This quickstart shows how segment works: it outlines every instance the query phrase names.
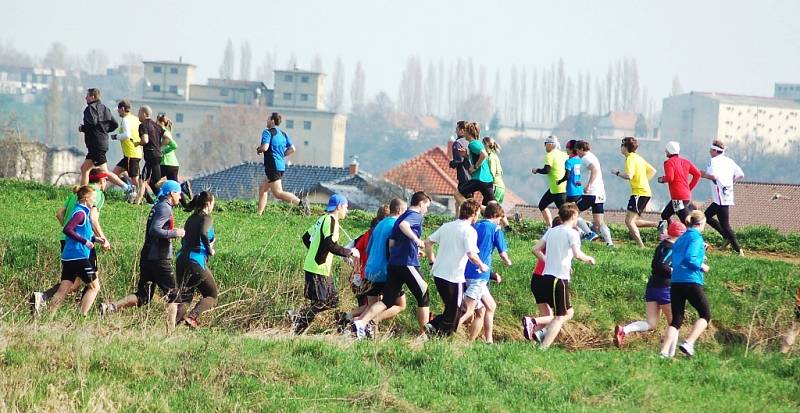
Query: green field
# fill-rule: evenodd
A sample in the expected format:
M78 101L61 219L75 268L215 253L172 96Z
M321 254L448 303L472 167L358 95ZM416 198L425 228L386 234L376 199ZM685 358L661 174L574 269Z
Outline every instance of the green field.
M215 215L218 254L210 264L221 290L219 307L203 317L204 328L196 332L180 329L168 337L161 326L163 306L158 303L102 319L94 312L82 320L70 299L58 313L32 320L25 300L29 292L49 287L60 275L57 235L60 228L52 216L67 194L65 189L0 180L0 284L0 411L61 410L135 411L236 410L349 411L353 409L407 411L521 411L624 410L800 411L800 361L798 348L787 356L775 354L781 335L791 321L792 295L800 279L797 265L773 259L743 258L725 253L711 253L706 287L714 321L699 343L697 358L666 361L657 358L659 331L631 338L623 351L611 347L613 325L644 317L642 297L653 249L639 250L625 245L610 251L601 242L583 248L599 260L596 268L576 263L572 296L577 315L557 341L558 347L544 352L522 340L518 318L536 310L528 288L534 260L529 248L544 228L531 222L514 226L508 235L514 267L501 270L505 282L492 288L499 304L495 345L468 344L461 338L435 339L421 345L411 342L415 322L411 310L382 327L379 340L357 343L333 333L332 313L321 316L305 337L290 337L283 312L303 304L301 261L305 250L299 238L314 217L302 217L274 204L263 218L255 217L253 203L228 202ZM101 219L114 250L99 255L102 289L97 302L125 295L133 288L147 207L130 206L111 195ZM782 236L764 228L740 231L744 248L798 255L800 236ZM369 216L355 212L343 223L348 235L355 236L365 229ZM347 286L347 266L340 265L337 280L344 310L353 302ZM429 217L426 235L444 217ZM432 292L434 313L442 308L437 296ZM614 228L615 239L625 238L620 228ZM651 247L656 234L645 231ZM187 215L180 211L176 222L183 222ZM719 242L719 238L709 233L709 242Z

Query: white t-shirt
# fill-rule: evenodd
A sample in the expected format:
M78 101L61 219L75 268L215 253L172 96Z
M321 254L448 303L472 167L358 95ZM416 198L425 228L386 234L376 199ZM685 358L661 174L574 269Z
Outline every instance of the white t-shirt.
M542 239L545 243L546 253L545 266L543 270L543 275L550 275L563 280L570 280L570 277L573 254L572 247L576 245L580 246L580 237L578 232L573 228L562 225L549 229L544 235Z
M592 152L586 152L582 158L581 156L582 174L582 184L585 188L587 186L592 172L591 172L589 168L593 164L596 168L596 177L590 189L585 195L595 196L595 203L604 203L606 196L600 163L597 157Z
M465 278L464 274L468 258L466 255L468 251L477 254L479 251L477 244L477 233L473 226L467 220L458 220L446 223L429 236L429 239L439 244L437 256L432 269L433 276L454 283L461 283L465 282Z
M714 202L720 205L724 205L729 206L734 205L734 195L733 186L735 177L744 177L743 171L734 161L723 154L710 158L706 172L716 177L716 181L711 181L712 191Z

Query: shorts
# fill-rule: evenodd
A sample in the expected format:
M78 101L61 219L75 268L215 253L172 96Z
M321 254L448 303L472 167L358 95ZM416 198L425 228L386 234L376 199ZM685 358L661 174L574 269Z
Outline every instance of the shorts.
M705 319L707 322L711 322L711 314L707 298L705 294L703 285L692 283L673 283L671 286L671 299L672 321L670 325L679 330L685 318L685 306L687 301L697 310L699 318Z
M101 150L93 148L89 148L86 157L87 160L91 160L94 166L98 166L103 165L107 163L107 159L106 154L107 150Z
M338 305L339 300L338 291L334 285L332 277L317 274L306 271L305 276L304 297L310 300L313 306L318 310L324 310L334 308Z
M547 304L549 304L554 311L554 316L566 316L569 309L572 308L569 296L569 281L557 278L551 275L543 275L544 281L542 282L546 283L548 290Z
M552 306L551 301L552 296L551 292L552 284L552 280L537 274L533 274L531 278L530 288L537 304L548 304Z
M284 171L278 171L265 166L265 174L267 179L269 183L275 182L282 179L283 175L284 175Z
M464 296L480 302L483 296L488 293L488 288L486 280L471 279L467 279L465 286Z
M178 298L176 302L181 303L191 303L196 289L205 297L210 297L217 298L218 294L218 289L213 275L207 266L205 268L193 260L183 258L176 261L176 285L179 290Z
M644 298L645 302L655 302L659 305L663 305L670 304L671 302L670 287L655 288L650 287L646 288Z
M633 212L641 215L645 210L650 200L650 196L643 196L631 195L627 207L627 211Z
M604 214L604 202L596 202L596 196L592 195L583 195L576 204L581 212L588 210L591 206L592 214Z
M417 307L430 307L428 288L427 284L423 279L419 271L419 267L413 266L407 266L389 265L387 280L384 287L383 302L387 308L393 306L397 297L402 296L403 285L407 285L412 294L417 302Z
M160 157L148 157L146 154L144 159L145 163L142 173L143 179L147 180L153 191L157 192L155 185L161 178L161 172Z
M545 210L549 205L554 203L558 209L565 203L566 199L566 194L564 193L553 194L549 190L544 193L539 202L538 206L540 211Z
M178 176L179 166L160 165L160 173L162 177L165 177L169 180L178 181Z
M473 197L474 192L480 192L483 198L482 205L485 206L490 202L495 200L493 183L489 182L485 182L475 179L466 182L460 186L459 191L465 198L469 199Z
M172 266L172 261L168 259L164 260L152 260L142 259L140 262L140 276L135 294L137 297L137 305L142 306L148 304L151 300L155 291L154 286L159 288L166 298L167 302L172 303L177 301L178 291L175 277Z
M577 195L575 196L566 196L565 200L566 200L567 203L578 203L582 196L581 195Z
M505 188L494 185L494 197L496 202L500 204L504 203L505 192Z
M74 283L77 278L79 278L87 285L97 279L96 268L91 263L89 259L84 259L72 260L66 261L62 260L62 268L61 281L69 281Z
M140 173L140 164L141 158L135 158L123 157L117 164L116 166L124 169L130 178L138 177Z

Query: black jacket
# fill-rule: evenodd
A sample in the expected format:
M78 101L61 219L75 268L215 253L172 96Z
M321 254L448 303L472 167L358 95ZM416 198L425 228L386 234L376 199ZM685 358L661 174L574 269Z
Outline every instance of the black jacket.
M98 100L87 105L83 114L83 125L80 129L84 134L85 143L88 149L92 149L102 151L107 151L109 147L109 138L108 133L117 129L119 125L115 119L110 109Z

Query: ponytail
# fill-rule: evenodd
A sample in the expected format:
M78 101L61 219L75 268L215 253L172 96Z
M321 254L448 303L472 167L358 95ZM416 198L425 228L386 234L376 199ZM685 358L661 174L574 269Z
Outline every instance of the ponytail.
M209 204L214 201L214 197L212 193L208 191L203 191L198 194L185 206L184 210L187 212L199 213L201 211Z

